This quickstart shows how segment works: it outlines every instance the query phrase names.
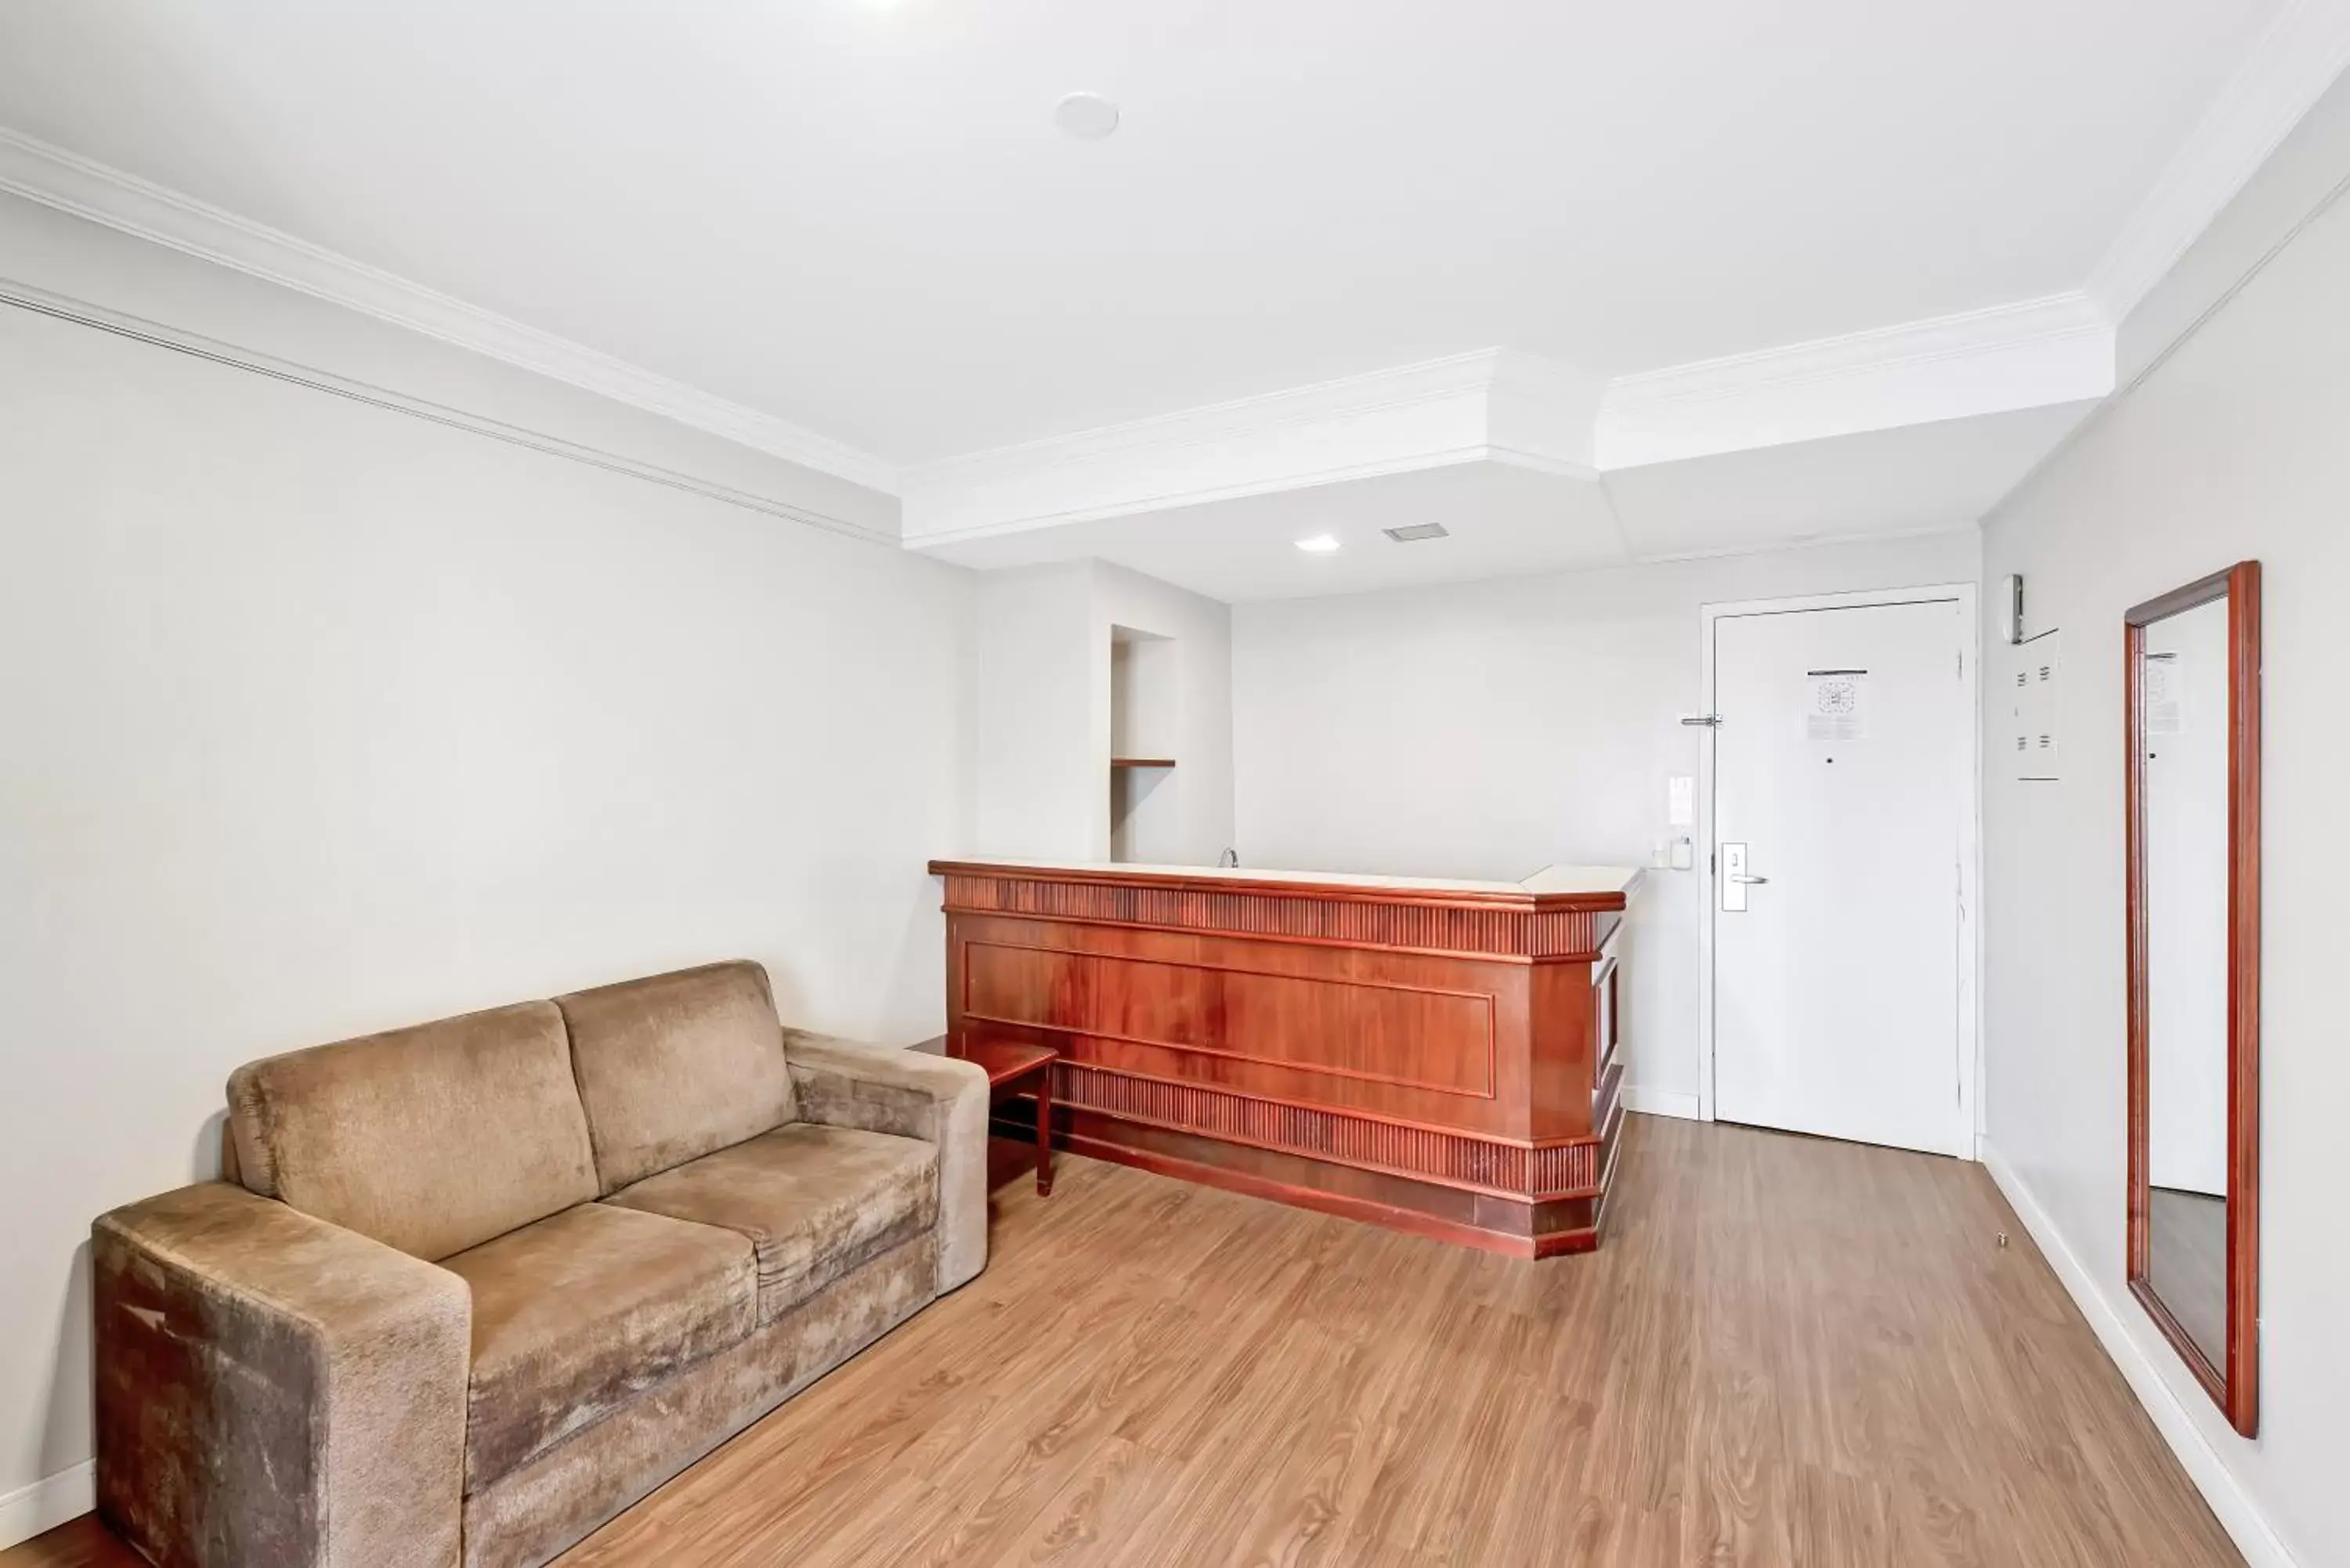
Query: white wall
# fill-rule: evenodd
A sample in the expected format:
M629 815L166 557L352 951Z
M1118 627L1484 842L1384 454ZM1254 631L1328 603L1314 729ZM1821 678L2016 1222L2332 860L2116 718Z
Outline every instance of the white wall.
M851 1034L908 1042L940 1026L942 929L925 859L966 840L964 685L972 578L958 568L644 480L0 305L0 1529L15 1531L88 1496L73 1469L89 1455L87 1228L106 1209L214 1172L224 1078L243 1059L340 1036L730 954L765 961L788 1019ZM282 295L283 318L250 292L234 296L247 327L327 353L369 341L451 398L483 398L511 416L504 372L451 349L299 331L324 306ZM149 315L182 308L220 331L216 270L91 229L76 276L92 287L136 279ZM62 219L0 206L0 275L70 259ZM693 446L651 418L605 433L642 457L691 462ZM840 499L773 464L723 478L827 506Z
M1107 833L1107 752L1097 764L1094 721L1092 565L1081 562L983 575L975 589L974 782L974 852L1003 857L1089 860L1107 857L1096 842L1097 817Z
M1222 603L1107 563L1087 561L983 575L977 591L975 850L993 856L1107 861L1111 852L1109 794L1114 628L1124 628L1171 640L1172 721L1152 743L1168 745L1179 766L1153 787L1150 844L1171 863L1211 865L1232 838L1232 765L1230 610Z
M1248 865L1514 879L1552 862L1645 865L1668 829L1668 777L1697 773L1699 733L1677 722L1700 706L1700 607L1710 602L1977 580L1978 542L1972 532L1418 590L1241 606L1232 612L1238 848ZM1628 1079L1651 1104L1694 1112L1699 877L1659 869L1637 902L1625 1019Z
M2334 851L2350 753L2341 696L2350 676L2343 612L2350 548L2350 202L2327 209L2189 337L2100 417L1986 526L1985 572L2025 574L2032 627L2065 629L2067 774L2056 785L1990 782L1985 794L1987 1134L1995 1165L2003 1165L2123 1363L2257 1564L2284 1561L2269 1539L2307 1568L2350 1563L2342 1489L2350 1394L2350 1253L2343 1246L2341 1142L2350 1088L2339 981L2345 921ZM2248 1442L2230 1432L2125 1287L2124 851L2121 618L2126 607L2250 556L2263 561L2265 589L2261 1436ZM2176 275L2202 284L2204 305L2350 170L2350 86L2341 86ZM2195 319L2195 303L2175 297L2149 302L2172 323Z

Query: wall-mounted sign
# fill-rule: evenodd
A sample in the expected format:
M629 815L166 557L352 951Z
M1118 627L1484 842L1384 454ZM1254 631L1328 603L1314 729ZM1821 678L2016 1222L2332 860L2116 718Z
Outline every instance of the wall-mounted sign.
M2019 782L2055 782L2061 778L2061 745L2060 742L2062 654L2061 631L2050 630L2015 646L2009 653L2001 697L2003 718L1999 742L2007 776Z

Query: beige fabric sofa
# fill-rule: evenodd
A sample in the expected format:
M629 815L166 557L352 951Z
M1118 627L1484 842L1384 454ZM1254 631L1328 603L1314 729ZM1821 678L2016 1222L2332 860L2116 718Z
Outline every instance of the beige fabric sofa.
M737 961L629 982L257 1061L230 1079L231 1179L181 1189L106 1214L94 1225L99 1503L109 1523L161 1568L511 1568L543 1563L984 1265L986 1075L964 1062L851 1044L780 1027L764 970Z

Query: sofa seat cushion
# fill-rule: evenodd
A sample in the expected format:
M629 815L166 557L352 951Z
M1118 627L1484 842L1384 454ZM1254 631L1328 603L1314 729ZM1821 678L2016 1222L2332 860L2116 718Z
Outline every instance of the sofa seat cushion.
M756 1324L756 1280L751 1246L734 1231L587 1202L444 1260L442 1266L463 1277L472 1290L473 1312L466 1461L468 1495L688 1366L745 1338Z
M794 1123L634 1184L607 1199L606 1203L731 1230L748 1239L756 1256L760 1322L770 1322L864 1262L933 1227L938 1210L938 1165L936 1146L912 1137L809 1123Z

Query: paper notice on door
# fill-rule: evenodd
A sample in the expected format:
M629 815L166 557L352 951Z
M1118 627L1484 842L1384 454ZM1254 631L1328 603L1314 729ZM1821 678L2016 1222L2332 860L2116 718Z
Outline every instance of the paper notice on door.
M1813 742L1847 742L1866 737L1866 670L1808 671L1809 700L1806 713L1806 733Z
M2184 733L2187 728L2179 654L2173 652L2147 653L2141 667L2142 695L2146 733L2152 735Z

